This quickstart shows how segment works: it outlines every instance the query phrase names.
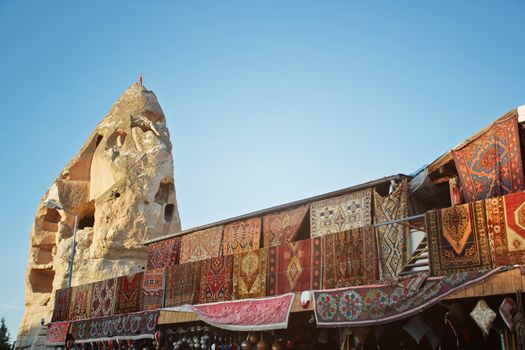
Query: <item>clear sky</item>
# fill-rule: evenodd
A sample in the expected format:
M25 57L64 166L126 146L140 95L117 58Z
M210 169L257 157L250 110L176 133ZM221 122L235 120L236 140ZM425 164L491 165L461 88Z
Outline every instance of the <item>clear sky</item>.
M412 173L509 110L525 102L525 3L521 1L271 1L32 1L0 1L0 41L1 151L0 252L3 286L0 290L0 316L5 316L11 333L15 335L23 312L25 268L28 256L30 229L38 202L69 159L74 155L117 98L143 72L144 85L155 92L166 114L174 146L176 190L183 229L345 187L396 173Z

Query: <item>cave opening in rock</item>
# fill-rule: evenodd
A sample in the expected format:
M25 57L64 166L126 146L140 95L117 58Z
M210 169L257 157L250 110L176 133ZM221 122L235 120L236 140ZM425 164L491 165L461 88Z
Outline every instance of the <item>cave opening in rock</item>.
M168 204L165 206L164 213L164 218L165 222L169 222L172 220L174 211L174 204Z
M120 131L115 131L109 138L106 145L106 149L107 149L124 146L123 145L127 136L127 133Z
M84 203L79 206L76 211L79 219L77 228L80 230L85 228L88 227L94 227L95 219L95 206L93 201L92 201L88 203Z
M155 196L155 202L161 205L165 204L169 201L171 194L172 194L176 191L172 182L162 182L159 184L159 188Z
M36 257L36 264L43 265L49 264L53 261L53 257L52 252L54 245L42 245L37 248Z
M53 289L53 281L55 273L51 270L45 269L31 269L29 276L29 280L33 293L51 293Z
M42 230L54 232L58 231L58 224L61 220L61 216L58 210L56 209L47 208L46 210L46 214L45 214L41 223Z

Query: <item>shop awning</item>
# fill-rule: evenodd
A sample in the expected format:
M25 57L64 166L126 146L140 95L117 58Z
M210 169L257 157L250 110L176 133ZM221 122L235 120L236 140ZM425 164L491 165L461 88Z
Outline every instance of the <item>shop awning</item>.
M235 331L244 331L286 329L288 325L288 320L295 296L293 292L281 296L257 299L247 299L214 303L195 305L185 305L181 307L173 307L161 309L164 311L188 314L186 313L190 312L196 314L199 319L215 327Z
M399 280L396 284L363 286L326 290L314 291L314 309L317 325L321 327L354 327L378 325L402 319L418 313L438 303L454 293L476 284L507 269L507 267L502 267L487 271L478 271L462 272L443 276L426 278L423 274L413 274Z

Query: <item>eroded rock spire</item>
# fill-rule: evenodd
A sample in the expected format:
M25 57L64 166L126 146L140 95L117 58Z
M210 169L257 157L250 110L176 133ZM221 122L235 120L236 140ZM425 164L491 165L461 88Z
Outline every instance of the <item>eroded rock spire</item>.
M46 193L38 207L30 238L30 251L26 277L26 307L19 331L18 346L39 348L44 340L39 337L40 319L50 322L54 303L54 291L67 286L74 217L60 210L46 208L42 202L51 199L78 215L77 248L72 277L73 286L136 272L146 264L147 252L141 243L146 240L180 231L181 225L177 206L170 139L165 117L154 93L137 83L130 86L114 105L108 115L100 122L76 156L68 163Z

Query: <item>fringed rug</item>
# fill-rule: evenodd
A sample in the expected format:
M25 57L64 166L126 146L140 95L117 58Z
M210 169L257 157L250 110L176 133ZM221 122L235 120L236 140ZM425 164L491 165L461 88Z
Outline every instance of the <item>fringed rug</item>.
M201 262L200 279L199 304L206 303L225 301L231 300L233 297L233 255L228 256L212 258Z
M378 264L375 232L372 226L354 229L347 231L326 235L322 237L323 243L323 288L335 288L366 284L375 283L378 279Z
M322 242L321 237L311 238L311 278L312 290L316 290L321 289L322 283L322 262L323 258L322 251L323 253L322 246Z
M81 321L72 322L70 329L76 344L80 344L92 342L98 342L114 340L126 340L149 339L153 339L157 327L157 323L159 315L159 311L146 311L144 312L131 313L123 315L118 315Z
M263 227L264 247L278 246L285 243L295 241L298 233L303 223L309 208L310 207L306 205L294 209L275 214L270 214L263 217Z
M490 240L493 244L494 259L495 265L500 266L515 264L525 264L525 192L518 192L501 197L497 197L486 200L487 223Z
M217 303L189 306L190 310L197 314L198 317L205 322L215 327L233 331L264 331L287 328L290 312L294 299L294 293L274 297L258 299L251 299Z
M366 189L361 191L355 192L345 195L312 203L311 208L310 220L311 228L311 237L318 237L327 234L345 231L354 228L366 226L372 224L372 216L371 207L372 193L371 189Z
M148 246L148 256L147 269L150 270L162 268L179 263L179 259L181 244L181 237L175 237L173 238L153 243Z
M265 296L266 290L266 278L267 256L267 249L258 249L260 250L251 251L235 255L234 258L233 279L234 291L234 298L237 299L256 298Z
M187 304L193 304L198 302L199 291L200 267L201 262L194 262L190 263L169 266L166 270L165 301L165 306L177 306Z
M147 311L148 310L155 310L161 308L163 305L164 279L164 269L156 269L154 270L149 270L144 273L143 282L143 286L142 290L143 294L142 302L142 306L141 310Z
M414 278L410 276L400 279L396 285L376 285L327 290L314 291L314 311L318 327L355 327L384 324L408 317L432 306L444 299L449 295L481 281L497 273L501 268L489 271L477 271L463 272L437 277L429 278L425 281L424 276L416 274Z
M463 198L468 202L525 190L525 185L521 153L519 133L518 117L515 113L504 120L497 121L479 136L469 142L460 149L452 151L455 165L459 176Z
M53 323L47 327L46 338L46 344L49 346L64 346L65 344L66 338L69 331L70 326L70 322L56 322L58 323Z
M410 245L409 227L400 223L381 225L376 228L380 253L381 270L382 278L393 278L397 277L408 260L410 253ZM407 180L402 180L397 187L388 197L383 197L374 191L375 213L375 224L387 222L407 217L408 215L407 190Z
M68 319L68 309L70 294L70 288L62 288L64 289L59 289L55 291L55 297L53 313L52 318L52 322L60 321L64 321Z
M428 236L430 269L433 275L441 275L464 271L485 269L493 267L488 235L484 200L439 210L434 210L426 212L426 221Z
M90 309L90 316L93 317L109 316L114 314L115 310L115 306L117 294L117 279L113 278L93 283L93 288Z
M291 292L299 292L313 289L312 281L313 277L312 268L312 264L311 239L282 244L268 248L268 260L266 294L269 296L283 294Z
M128 313L140 311L142 300L142 285L144 273L140 272L133 275L128 275L117 277L117 297L115 305L115 314Z
M245 220L225 225L224 227L223 248L223 255L235 254L252 250L259 249L260 245L261 225L261 218L259 217Z
M223 225L200 231L190 233L186 235L182 236L181 247L180 264L208 259L220 256L222 251L223 229Z
M90 313L89 315L93 284L86 284L84 285L76 286L71 288L70 292L70 296L69 311L68 320L77 320L86 319L90 318Z

